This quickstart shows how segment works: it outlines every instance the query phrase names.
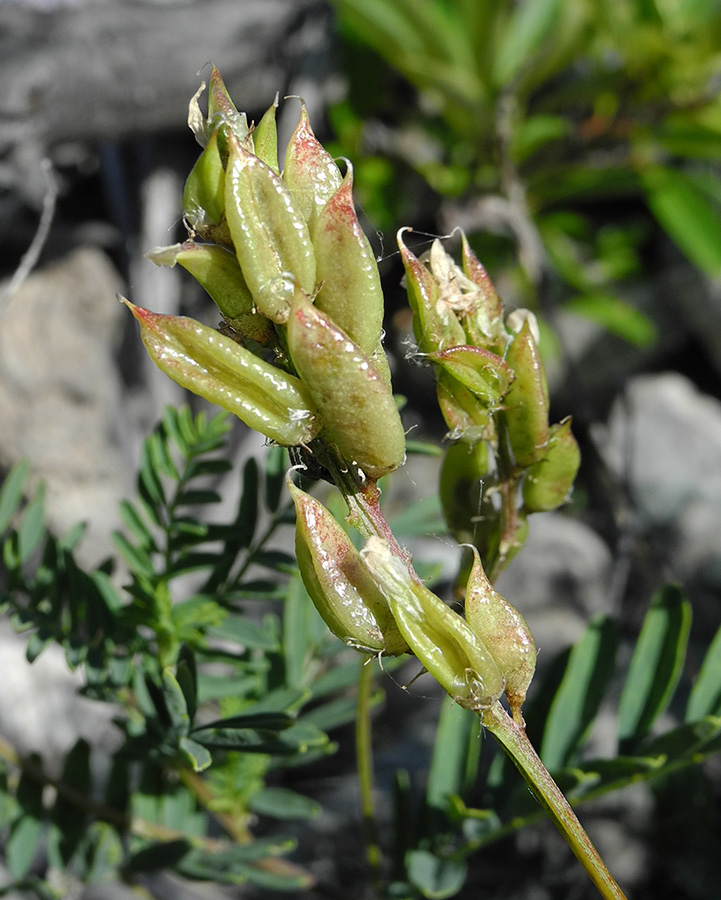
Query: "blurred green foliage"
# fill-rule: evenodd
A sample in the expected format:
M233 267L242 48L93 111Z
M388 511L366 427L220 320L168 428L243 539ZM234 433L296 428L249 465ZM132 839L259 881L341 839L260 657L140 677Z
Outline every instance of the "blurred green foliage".
M500 266L520 305L534 307L542 279L551 277L554 297L632 343L644 345L654 342L655 322L629 303L627 288L652 270L644 251L659 226L694 265L713 277L721 274L721 78L721 4L712 0L330 0L338 14L348 80L348 96L330 111L341 152L355 159L359 198L372 222L383 230L404 222L429 229L440 206L441 216L435 227L463 226L498 283Z

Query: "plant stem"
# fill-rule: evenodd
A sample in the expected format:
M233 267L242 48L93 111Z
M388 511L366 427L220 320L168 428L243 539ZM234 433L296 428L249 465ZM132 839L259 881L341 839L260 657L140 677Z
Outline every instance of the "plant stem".
M517 723L498 702L477 711L485 727L491 732L511 758L534 793L605 900L626 900L625 895L608 870L567 800L547 770L527 737L522 719ZM349 520L365 538L376 535L386 539L392 551L408 564L407 555L397 542L380 509L380 492L374 481L359 483L349 471L341 469L331 457L323 461L349 506ZM379 854L372 816L372 775L370 767L370 722L364 705L369 703L372 674L363 672L359 684L358 714L356 737L362 808L367 834L367 853L369 862L377 874ZM411 576L418 577L410 567ZM505 559L499 561L501 569Z
M366 856L376 888L381 884L381 854L374 817L372 747L372 731L370 715L370 703L373 681L373 668L369 659L362 665L358 685L357 715L355 731L357 764L361 809L366 849Z
M517 767L533 792L563 836L571 849L605 900L626 900L625 895L608 870L567 800L543 764L529 740L523 726L516 723L497 701L491 706L479 711L483 724L494 736Z

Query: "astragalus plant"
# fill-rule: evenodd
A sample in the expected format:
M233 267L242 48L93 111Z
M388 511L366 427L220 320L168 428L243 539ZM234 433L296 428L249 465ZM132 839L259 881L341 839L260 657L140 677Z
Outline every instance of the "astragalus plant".
M419 258L406 247L404 228L398 234L419 353L436 369L438 402L450 432L443 473L442 496L450 530L472 550L472 564L466 567L465 616L453 610L425 585L381 514L378 481L405 463L405 438L383 346L383 297L375 258L353 208L351 162L343 161L345 173L314 136L304 105L280 167L274 103L256 126L236 110L216 69L212 72L206 116L193 99L189 121L203 149L183 192L189 241L148 254L158 265L182 265L200 282L218 306L223 320L218 331L187 318L155 314L128 303L152 360L176 382L233 413L272 442L289 448L295 470L336 485L348 505L348 522L366 542L360 551L330 511L287 476L297 516L296 543L298 564L306 589L327 625L341 640L372 658L412 653L458 705L475 713L517 765L605 897L623 897L568 804L526 738L521 708L535 668L535 645L523 617L490 583L523 543L528 513L560 506L572 486L580 456L568 420L550 425L548 391L533 314L516 311L508 318L486 272L463 237L461 265L456 264L438 240ZM473 496L472 485L484 484L482 495Z

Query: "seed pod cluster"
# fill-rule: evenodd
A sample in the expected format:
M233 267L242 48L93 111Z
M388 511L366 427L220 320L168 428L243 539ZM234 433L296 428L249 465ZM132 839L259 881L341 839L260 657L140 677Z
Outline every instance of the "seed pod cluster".
M299 121L286 149L281 173L275 119L277 98L255 128L234 105L216 68L210 78L207 118L201 114L197 94L191 103L189 121L203 150L186 183L183 200L191 237L185 243L152 251L149 256L157 265L181 265L196 278L215 302L223 317L223 339L209 329L134 309L145 342L158 366L187 388L217 402L278 443L292 445L320 438L345 462L358 468L368 479L376 479L400 466L406 456L404 431L392 393L387 362L381 343L384 302L376 262L356 216L352 195L352 169L349 163L345 176L314 135L302 101ZM297 388L294 404L285 404L289 384Z
M502 304L487 273L462 234L462 260L458 266L436 239L424 255L417 257L406 247L403 228L398 234L398 244L405 269L408 298L414 314L414 330L420 354L433 364L437 378L437 398L451 442L441 471L441 498L449 529L460 542L471 542L478 548L489 570L500 571L522 544L526 534L528 513L555 508L566 500L579 466L578 446L570 432L570 419L556 426L549 425L549 395L545 371L538 347L538 329L532 312L516 310L504 322Z

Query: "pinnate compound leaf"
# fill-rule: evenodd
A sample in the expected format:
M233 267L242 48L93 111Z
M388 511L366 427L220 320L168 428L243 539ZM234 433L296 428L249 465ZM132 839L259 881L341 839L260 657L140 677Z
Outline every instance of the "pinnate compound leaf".
M612 620L604 616L597 616L591 622L586 632L578 643L572 649L562 681L553 699L544 730L540 753L546 767L553 771L561 768L567 764L580 744L596 716L612 673L618 642L617 628Z
M660 589L653 598L637 641L619 704L619 745L623 753L629 751L649 732L655 720L666 708L678 683L683 666L691 623L691 607L680 587L670 584Z

